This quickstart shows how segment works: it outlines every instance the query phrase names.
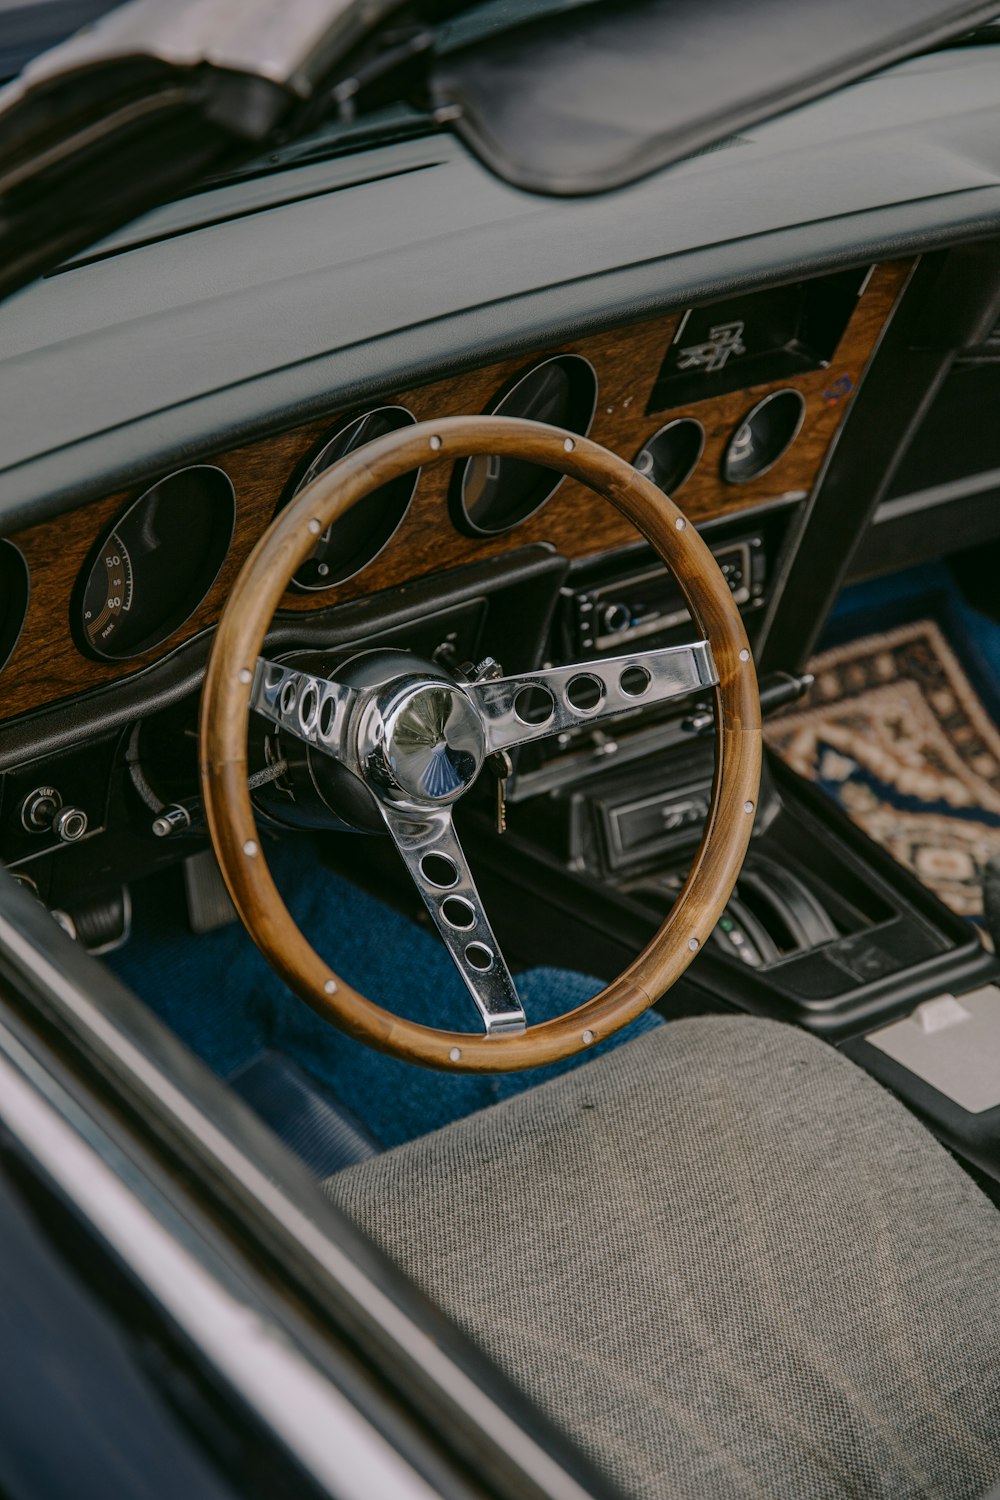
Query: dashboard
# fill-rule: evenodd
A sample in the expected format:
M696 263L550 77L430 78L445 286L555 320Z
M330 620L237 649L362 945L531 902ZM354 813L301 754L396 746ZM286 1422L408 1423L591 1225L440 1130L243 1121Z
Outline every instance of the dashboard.
M0 453L0 858L100 949L121 933L128 883L205 850L196 772L198 697L212 634L240 568L281 507L311 475L386 428L463 413L507 411L583 431L651 476L702 530L742 611L762 676L800 673L852 556L856 575L910 565L949 538L995 541L995 342L990 288L999 285L1000 168L994 126L1000 86L994 47L915 59L616 193L573 203L536 198L491 179L454 139L432 132L304 162L280 153L274 168L160 207L2 306L3 444ZM668 643L691 630L674 582L616 510L581 486L521 464L428 467L373 498L322 538L284 597L267 643L270 655L309 651L337 663L366 643L406 648L456 667L494 652L509 672ZM568 860L586 856L562 815L592 776L603 789L579 827L607 816L627 863L664 838L661 784L636 790L630 768L665 758L695 817L707 772L680 705L671 718L640 709L626 724L521 754L508 793L513 820L555 818ZM293 821L280 778L255 788L257 807L279 825ZM907 452L913 462L891 492L884 487Z
M386 393L366 406L342 409L239 447L193 455L190 462L5 538L0 547L0 718L11 719L142 672L213 626L242 564L274 516L299 488L340 456L392 427L464 412L503 412L551 422L589 435L647 472L699 525L800 505L815 487L861 378L911 272L913 260L896 260L750 292L534 351L449 378ZM327 610L419 579L541 544L577 564L635 545L638 536L623 518L583 486L529 466L476 460L450 472L439 466L379 491L320 540L282 602L288 616Z

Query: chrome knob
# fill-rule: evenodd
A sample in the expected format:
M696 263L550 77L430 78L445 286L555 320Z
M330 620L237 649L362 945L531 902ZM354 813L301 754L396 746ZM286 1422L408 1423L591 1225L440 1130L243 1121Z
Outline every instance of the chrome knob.
M62 842L70 843L75 842L83 838L87 831L89 822L86 812L79 808L69 807L60 810L52 821L52 829Z
M601 612L602 634L618 634L629 628L632 619L631 612L627 605L619 602L608 604Z
M152 822L151 829L153 835L159 838L169 837L177 833L189 831L192 827L192 818L187 808L180 804L172 804L163 808L160 813Z

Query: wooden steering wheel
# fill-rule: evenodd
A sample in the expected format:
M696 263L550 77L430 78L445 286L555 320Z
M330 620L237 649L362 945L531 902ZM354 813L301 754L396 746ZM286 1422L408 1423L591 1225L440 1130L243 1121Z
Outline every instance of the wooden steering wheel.
M707 545L669 498L628 463L589 440L529 420L475 415L410 426L374 440L324 471L280 513L246 562L220 620L204 684L200 730L202 784L210 834L228 890L251 937L291 989L323 1016L357 1039L408 1061L451 1071L509 1071L548 1063L589 1048L638 1016L682 974L723 913L748 846L759 787L762 727L754 666L738 608ZM268 661L260 656L268 628L290 580L328 526L377 488L420 467L476 455L510 456L571 475L602 495L636 526L674 573L702 641L514 676L461 681L423 661L406 671L397 652L383 680L352 685ZM691 872L664 924L639 956L594 998L557 1018L529 1026L452 825L452 805L477 776L488 756L536 739L644 705L712 687L716 706L716 767L711 807ZM444 1031L396 1016L349 987L310 946L286 909L266 865L248 790L247 733L249 712L256 711L320 755L332 756L364 784L381 814L480 1013L483 1029L475 1033Z

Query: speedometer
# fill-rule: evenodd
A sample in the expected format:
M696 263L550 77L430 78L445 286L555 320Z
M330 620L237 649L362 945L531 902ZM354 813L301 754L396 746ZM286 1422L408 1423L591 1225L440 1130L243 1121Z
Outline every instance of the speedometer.
M85 633L91 645L102 653L118 636L123 617L128 618L131 612L133 588L131 558L118 533L114 531L110 535L87 581L83 598L83 620Z
M79 642L90 655L117 660L138 656L168 638L199 606L215 579L229 548L234 523L235 500L232 482L220 468L198 464L170 474L139 496L99 540L80 577L74 608Z

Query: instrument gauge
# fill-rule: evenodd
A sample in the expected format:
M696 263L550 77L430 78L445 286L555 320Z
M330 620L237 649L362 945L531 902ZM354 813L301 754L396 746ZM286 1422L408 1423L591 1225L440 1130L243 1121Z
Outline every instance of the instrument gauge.
M375 558L399 527L410 505L419 476L419 469L385 484L359 502L324 531L310 555L294 574L291 587L297 591L311 592L325 590L352 577ZM380 437L414 424L416 419L405 407L384 405L348 419L327 432L299 470L278 509L282 509L311 482L342 458Z
M482 537L503 534L535 514L562 483L564 475L541 465L509 456L475 455L458 466L452 484L451 506L453 522L468 535ZM485 414L517 417L557 426L585 437L596 411L598 384L593 366L583 356L568 354L544 358L494 395Z
M29 577L27 565L21 553L15 545L5 540L0 540L0 670L6 664L18 640L27 612L29 597Z
M705 433L701 423L695 419L686 417L671 420L648 439L633 461L635 468L650 479L668 496L674 496L695 470L703 452L705 443Z
M88 653L102 659L121 660L139 656L167 639L198 608L217 576L230 546L235 516L235 496L231 481L220 468L199 464L169 474L138 497L101 538L80 575L73 607L79 643Z
M805 399L798 389L786 388L767 395L748 412L729 440L722 459L722 477L729 484L747 483L762 476L778 462L798 435L805 416Z

